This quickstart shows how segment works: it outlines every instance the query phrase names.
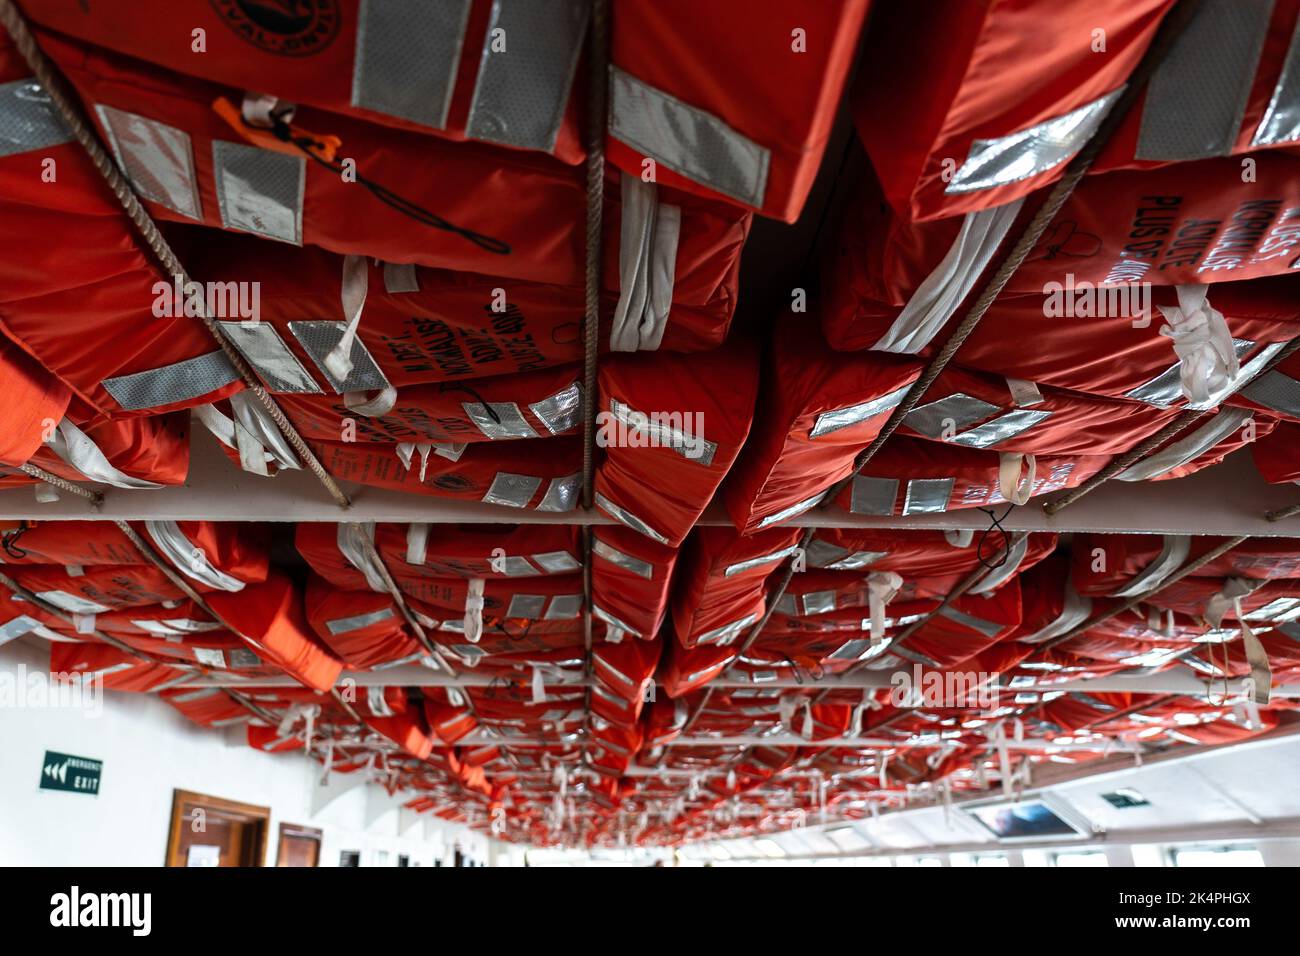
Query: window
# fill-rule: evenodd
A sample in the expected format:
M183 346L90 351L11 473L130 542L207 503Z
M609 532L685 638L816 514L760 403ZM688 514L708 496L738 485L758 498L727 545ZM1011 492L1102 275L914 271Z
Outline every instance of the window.
M356 850L344 850L340 852L340 858L339 867L360 867L360 852Z
M1262 867L1264 864L1261 852L1254 846L1239 844L1224 844L1216 846L1196 846L1171 849L1170 853L1172 864L1177 867Z
M926 856L914 857L900 856L895 859L895 865L901 867L942 867L942 861L940 857L934 856Z
M409 855L403 854L399 854L397 858L397 866L401 868L411 867L411 863Z
M1109 867L1109 860L1103 851L1093 850L1095 851L1069 851L1054 853L1052 859L1053 865L1059 867Z

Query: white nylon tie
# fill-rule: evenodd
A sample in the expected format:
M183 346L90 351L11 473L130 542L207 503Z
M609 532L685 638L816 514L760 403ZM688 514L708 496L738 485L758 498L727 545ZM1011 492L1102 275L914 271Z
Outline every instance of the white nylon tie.
M409 471L412 465L414 453L418 451L421 457L420 478L421 483L425 480L429 455L434 449L434 444L425 442L415 443L404 442L396 444L395 451L405 470Z
M1180 362L1180 379L1183 393L1192 404L1209 402L1212 396L1230 389L1240 371L1231 333L1222 313L1212 307L1207 300L1208 285L1203 284L1177 286L1178 307L1159 307L1168 324L1161 328L1160 334L1170 338Z
M1011 453L999 453L999 490L1003 498L1010 503L1023 506L1032 497L1036 478L1036 456L1031 454ZM1025 471L1024 478L1021 477L1023 467Z
M332 769L334 750L334 743L332 739L327 742L326 753L324 763L324 769L319 782L321 786L327 785L329 781Z
M605 639L606 643L617 644L621 643L625 636L626 632L622 628L611 625L607 625L606 630Z
M1011 796L1013 792L1013 783L1009 752L1004 728L1001 723L997 723L990 730L989 736L996 749L999 767L999 775L1004 795Z
M379 390L373 397L367 398L366 391L351 391L344 393L343 397L345 406L348 410L365 417L377 418L385 415L392 410L398 397L398 390L390 384Z
M368 289L368 266L365 256L345 255L343 263L341 290L341 299L346 325L343 335L337 344L325 357L324 364L328 372L341 383L350 375L353 365L351 354L364 307Z
M532 669L531 689L532 693L532 703L537 704L546 702L546 692L544 675L543 670L540 666L534 666Z
M782 725L794 731L794 717L799 704L799 698L789 695L781 697L778 701L779 718Z
M902 576L894 572L873 571L867 576L869 610L871 625L870 639L873 647L879 646L884 639L885 621L885 612L888 604L901 588L904 582Z
M947 543L953 548L962 549L969 547L973 540L974 529L953 529L944 531L944 536Z
M1262 723L1256 697L1257 687L1255 679L1251 676L1243 679L1241 686L1243 699L1238 712L1239 719L1244 718L1245 727L1250 730L1256 730L1262 728ZM1244 710L1244 715L1239 712Z
M1214 628L1219 628L1228 610L1235 608L1239 619L1241 615L1240 600L1261 587L1263 582L1240 578L1229 578L1219 592L1214 595L1207 601L1204 613L1205 620Z
M881 758L879 773L879 787L882 789L888 789L888 776L887 769L890 757L890 754L886 753Z
M1267 653L1247 621L1241 607L1241 600L1239 596L1234 602L1244 649L1250 670L1251 690L1251 698L1254 703L1267 705L1271 698L1272 673Z
M485 583L483 578L472 578L468 583L464 617L464 632L467 641L477 644L481 637L483 629L482 613L484 606L484 600L483 596Z
M805 700L803 704L803 709L804 715L800 732L800 735L806 739L811 740L814 734L814 723L811 708L811 703Z

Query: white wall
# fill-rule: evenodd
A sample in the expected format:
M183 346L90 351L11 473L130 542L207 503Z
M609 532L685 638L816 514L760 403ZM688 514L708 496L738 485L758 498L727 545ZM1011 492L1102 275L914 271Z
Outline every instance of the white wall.
M432 866L436 857L451 865L456 845L473 860L493 865L521 865L523 849L504 846L474 831L399 809L404 797L389 798L382 788L335 774L327 791L317 787L320 767L299 754L270 755L247 746L242 727L223 731L199 728L154 696L108 692L99 711L70 708L16 706L32 699L0 700L0 865L160 865L164 862L174 788L272 808L266 864L274 865L281 821L323 830L321 866L337 866L341 850L361 850L363 866L375 865L377 852L388 851L388 865L396 866L398 854L409 854L412 865ZM45 750L104 760L103 778L98 796L38 789ZM0 680L15 686L25 664L31 673L42 670L44 654L10 646L0 649ZM330 794L340 795L322 807Z

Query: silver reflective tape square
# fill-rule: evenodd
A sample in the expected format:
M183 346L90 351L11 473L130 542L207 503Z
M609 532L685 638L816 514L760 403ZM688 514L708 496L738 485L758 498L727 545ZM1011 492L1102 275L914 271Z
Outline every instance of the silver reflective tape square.
M530 556L533 563L540 567L547 573L557 574L580 570L582 566L580 562L565 550L533 554Z
M592 610L592 614L609 625L619 629L635 636L640 636L638 631L625 622L614 616L597 605L593 605Z
M836 596L834 591L826 591L808 592L802 596L803 614L812 615L825 613L836 610Z
M325 622L330 633L334 635L349 633L394 618L394 611L392 606L363 614L329 620Z
M590 8L589 0L526 0L495 0L483 46L480 67L467 123L467 133L471 138L547 152L554 148L563 120L579 55L583 45Z
M780 561L796 552L798 548L797 544L773 553L734 563L728 566L724 572L724 577L729 577L758 567L775 563Z
M345 380L340 381L326 368L325 359L341 340L346 328L342 321L297 321L289 323L289 329L336 392L342 394L347 392L381 390L388 387L389 381L375 361L359 335L354 337L350 354L352 369Z
M626 554L614 548L598 538L593 540L592 549L594 554L630 572L648 580L653 578L654 569L652 564Z
M573 594L571 595L557 595L553 597L545 613L545 620L568 620L576 618L582 610L582 594Z
M481 501L488 503L520 508L526 507L540 486L541 477L498 472Z
M545 495L535 510L551 512L566 512L574 510L577 504L578 495L581 487L581 472L573 475L550 479Z
M1186 161L1230 154L1240 127L1272 13L1273 0L1204 0L1190 23L1181 32L1148 83L1135 157L1143 160Z
M529 560L521 556L507 556L500 559L499 572L510 577L535 576L541 573ZM493 570L498 571L498 565L493 563ZM494 563L498 560L494 558Z
M29 78L0 84L0 157L51 147L71 141L72 136L50 101L49 96L37 81Z
M302 208L305 183L305 161L302 157L219 140L213 142L213 162L216 188L223 226L298 245L302 245Z
M1161 408L1167 408L1184 398L1181 382L1181 363L1172 366L1148 382L1125 393L1125 397ZM1240 362L1257 344L1250 340L1233 338L1234 352ZM1203 406L1199 405L1188 407L1207 408L1218 403L1219 396L1211 396L1211 401ZM1247 368L1242 368L1241 380L1247 380Z
M358 13L351 99L352 105L438 129L445 128L458 70L472 0L441 0L435 4L424 0L362 0Z
M974 141L966 158L944 191L950 195L999 187L1036 176L1059 165L1074 156L1091 137L1123 89L1122 87L1076 109L1021 131L1002 137Z
M321 389L294 354L286 346L275 328L268 323L245 324L237 321L224 321L218 323L226 336L253 367L271 392L284 393L322 393Z
M1260 405L1293 417L1300 418L1300 382L1275 369L1260 377L1241 390L1243 396Z
M940 609L938 613L953 622L979 632L989 637L995 637L1000 631L1003 625L978 618L950 605Z
M870 566L882 558L887 557L888 552L873 552L861 551L849 555L843 559L831 562L822 566L828 569L841 570L855 570Z
M946 512L951 498L955 482L951 477L943 479L916 479L908 481L902 515L918 513L939 513Z
M763 205L770 161L770 151L734 129L721 119L646 84L615 66L610 67L609 131L611 135L674 171L755 208Z
M581 387L577 382L553 395L536 403L529 404L530 410L546 427L553 436L577 427L581 421Z
M803 500L765 517L759 522L758 527L763 528L786 520L804 512L821 503L830 489L818 493L811 497Z
M905 416L902 424L917 433L933 439L943 439L945 431L960 431L973 424L1001 411L1000 407L962 393L955 393L939 400L918 406Z
M814 537L809 543L806 549L807 564L819 568L824 568L847 557L850 553L848 549L837 546L818 538Z
M669 544L668 539L653 528L640 518L616 504L603 495L597 492L594 496L595 504L613 518L641 533L664 544Z
M774 605L776 612L794 616L800 614L793 594L784 594Z
M106 379L101 384L124 410L141 410L191 400L210 393L238 380L239 375L224 352L218 350L202 356L154 369Z
M202 216L190 138L185 131L141 116L104 105L96 105L96 111L108 134L117 162L140 195L191 219L201 220Z
M648 414L637 410L625 403L611 397L609 410L616 420L632 432L645 437L645 444L632 447L669 447L687 459L707 467L711 465L717 449L716 443L703 438L703 413L657 412Z
M963 432L948 439L952 443L977 448L986 448L1017 436L1050 416L1052 412L1024 409L1017 409L968 431Z
M62 590L51 590L42 592L36 592L37 596L47 603L72 614L94 615L108 612L112 609L102 604Z
M487 438L495 440L538 437L536 432L523 416L519 406L512 402L463 402L462 406L467 416Z
M866 639L854 639L846 642L835 651L826 656L828 660L855 661L872 647L870 640Z
M809 434L809 438L816 438L859 423L896 407L903 399L910 387L910 385L900 388L884 396L848 407L824 412L818 415Z
M539 619L542 615L547 598L543 595L517 594L511 598L505 615L510 618L521 618L531 620Z
M852 480L850 506L851 512L856 514L892 516L898 493L899 479L858 476Z
M751 614L741 619L699 635L696 640L696 644L716 644L722 646L729 644L746 628L755 622L757 615Z
M21 615L0 626L0 646L41 627L40 622L32 618Z
M1269 104L1252 141L1252 146L1264 146L1300 140L1300 22L1297 22L1279 78L1271 96Z

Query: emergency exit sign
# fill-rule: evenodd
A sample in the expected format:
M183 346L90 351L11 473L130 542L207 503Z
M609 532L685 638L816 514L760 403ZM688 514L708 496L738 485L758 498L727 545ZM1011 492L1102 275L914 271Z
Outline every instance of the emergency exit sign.
M40 788L45 789L76 792L97 795L99 790L103 761L55 752L46 750L40 777Z

